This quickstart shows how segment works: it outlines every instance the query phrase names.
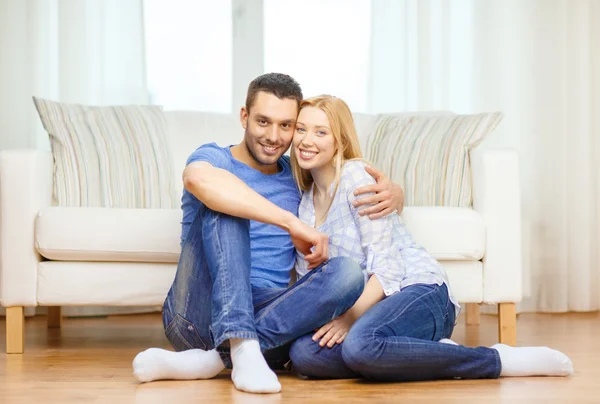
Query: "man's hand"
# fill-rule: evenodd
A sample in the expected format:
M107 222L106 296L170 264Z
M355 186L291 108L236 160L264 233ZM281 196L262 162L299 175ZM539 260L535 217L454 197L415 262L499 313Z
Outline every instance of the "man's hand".
M289 232L294 245L304 256L305 260L309 262L308 269L314 269L329 258L328 251L328 236L305 224L298 219L296 219L290 227Z
M326 344L330 349L336 344L341 344L347 335L355 320L352 317L348 311L322 326L315 334L312 339L316 342L320 340L319 345L323 348Z
M391 182L391 180L380 171L370 166L366 166L365 170L376 180L377 184L363 186L355 190L354 195L359 195L367 193L374 193L376 194L356 199L353 203L355 207L372 204L374 205L359 211L359 215L369 215L370 220L377 219L388 215L394 212L400 214L404 206L404 194L400 186Z

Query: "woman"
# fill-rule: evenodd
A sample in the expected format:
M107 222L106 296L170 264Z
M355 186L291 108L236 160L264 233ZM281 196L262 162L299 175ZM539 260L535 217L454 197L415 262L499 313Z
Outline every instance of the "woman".
M304 100L301 104L292 146L291 163L299 188L304 191L299 210L300 219L330 236L330 256L348 256L359 262L365 275L365 290L352 308L312 334L301 337L291 347L290 356L294 369L303 375L315 378L341 378L362 377L384 381L429 380L455 378L495 378L502 376L550 375L563 376L573 374L572 362L565 354L543 347L515 348L500 344L490 347L472 348L461 346L449 340L460 308L452 296L447 276L439 263L416 243L396 214L373 221L360 215L354 205L356 188L375 182L364 170L358 139L350 110L341 99L326 95ZM300 277L308 272L307 263L298 251L296 269Z

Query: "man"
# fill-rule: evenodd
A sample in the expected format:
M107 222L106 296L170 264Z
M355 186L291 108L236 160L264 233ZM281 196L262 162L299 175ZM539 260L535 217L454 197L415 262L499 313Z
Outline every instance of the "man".
M246 134L239 145L222 148L212 144L202 146L190 156L183 174L185 191L182 200L182 249L176 277L165 301L163 315L165 333L177 353L153 348L140 353L133 361L134 373L141 382L162 379L211 379L226 367L232 367L232 379L237 389L257 393L272 393L281 391L281 385L265 359L275 368L287 361L284 346L297 338L327 323L350 308L361 294L364 286L363 276L358 264L346 258L328 259L328 237L296 218L300 197L293 178L288 157L284 155L291 143L302 94L299 85L288 75L273 73L257 77L249 86L246 102L239 115ZM361 193L376 192L362 200L362 204L374 204L363 212L374 218L402 209L403 200L402 191L379 172L371 170L379 184L361 189ZM303 252L313 271L290 287L290 272L294 266L296 247Z

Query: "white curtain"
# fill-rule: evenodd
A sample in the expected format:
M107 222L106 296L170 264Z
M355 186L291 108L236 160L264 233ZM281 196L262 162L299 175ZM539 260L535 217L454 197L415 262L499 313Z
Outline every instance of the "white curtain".
M512 147L520 153L522 189L525 299L518 309L525 311L584 311L600 309L600 256L596 252L600 242L600 168L595 160L600 151L600 24L600 0L372 0L372 12L368 111L375 112L422 110L450 110L463 113L501 110L506 114L503 123L481 147ZM0 149L19 147L48 147L47 140L31 101L33 95L69 102L102 104L147 103L144 55L142 0L1 0L0 5ZM243 18L244 1L233 2L234 17ZM234 54L247 55L239 50L240 38L234 21ZM262 36L255 30L252 45L262 50ZM261 25L261 14L253 13L256 24L246 24L253 29ZM258 66L263 62L260 51L256 60L246 61Z
M145 72L142 0L0 0L0 149L15 148L38 148L49 149L48 137L42 126L32 101L34 95L64 102L92 105L125 104L140 104L148 102ZM91 315L149 310L145 308L68 307L64 311L66 315Z
M2 116L0 123L0 148L31 147L47 147L47 137L42 128L31 99L33 95L66 102L99 105L147 102L143 37L142 0L1 0L0 6L0 109Z
M598 160L600 146L600 0L464 0L374 0L373 4L370 112L418 110L450 110L463 113L503 110L505 118L497 130L481 147L508 147L516 149L520 155L522 194L524 255L523 260L525 297L518 310L554 312L599 310L600 306L600 257L598 253L600 228L600 164Z

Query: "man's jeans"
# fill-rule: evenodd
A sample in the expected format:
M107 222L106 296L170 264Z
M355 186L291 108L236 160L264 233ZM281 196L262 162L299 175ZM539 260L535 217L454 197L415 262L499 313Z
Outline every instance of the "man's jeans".
M289 353L294 370L303 375L314 378L349 378L362 377L379 381L410 381L461 378L467 379L488 378L497 378L502 368L497 350L483 347L474 348L438 343L440 339L450 337L454 328L455 308L449 298L446 285L419 285L406 287L375 305L369 310L353 325L344 342L331 348L322 348L311 339L314 333L309 333L294 342Z
M163 318L166 336L176 351L199 348L205 350L217 349L226 366L231 366L227 341L232 338L257 339L270 365L279 369L287 360L286 345L300 336L308 333L330 321L350 308L362 293L364 286L363 274L358 264L348 258L334 258L309 273L289 288L256 288L251 286L250 279L251 256L248 220L216 212L202 206L195 217L183 246L175 279L164 303Z

